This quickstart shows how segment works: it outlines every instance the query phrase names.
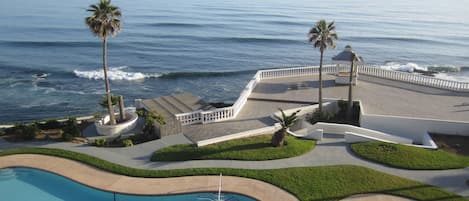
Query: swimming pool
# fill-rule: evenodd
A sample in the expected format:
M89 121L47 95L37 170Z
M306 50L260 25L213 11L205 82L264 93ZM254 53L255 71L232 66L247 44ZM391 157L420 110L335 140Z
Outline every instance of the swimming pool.
M216 200L217 196L213 193L207 192L162 196L149 196L129 195L110 192L98 190L73 181L67 178L48 172L30 168L8 168L4 169L0 169L0 193L2 201L195 201L199 200L203 201ZM223 193L225 200L234 201L255 201L255 199L238 194L228 193Z

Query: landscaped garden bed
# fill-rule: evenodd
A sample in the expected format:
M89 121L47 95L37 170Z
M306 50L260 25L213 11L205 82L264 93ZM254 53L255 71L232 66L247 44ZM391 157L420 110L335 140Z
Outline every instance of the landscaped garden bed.
M34 148L21 148L1 151L0 156L16 154L42 154L66 158L84 163L97 168L118 174L137 177L153 178L201 175L218 175L220 174L250 178L265 181L288 191L303 201L324 200L339 200L346 197L357 194L370 193L380 193L396 195L406 197L417 200L444 200L461 201L468 200L458 195L447 191L437 187L403 178L383 173L367 168L357 166L345 165L313 167L303 167L276 169L257 170L241 169L217 168L196 168L168 170L149 170L132 168L109 162L89 155L68 151L56 149Z
M82 121L78 122L75 118L70 118L66 121L50 120L42 122L26 123L17 123L12 127L3 129L3 138L8 141L13 142L20 142L36 140L37 141L43 140L64 141L70 141L74 138L83 136L81 130L88 125L92 124L87 121Z
M306 120L312 124L314 124L318 122L333 123L344 124L348 124L356 126L360 126L359 117L360 119L360 105L358 101L354 101L353 104L352 109L352 113L348 119L347 116L347 110L348 102L344 100L338 100L337 104L339 109L338 109L337 113L334 113L326 111L320 112L316 111L313 113L309 114L306 116Z
M399 168L410 169L433 170L464 168L469 166L469 157L461 156L442 150L435 150L415 147L403 145L380 142L372 141L374 142L367 142L352 144L351 147L352 151L359 156L369 160Z
M271 142L272 135L264 135L260 136L238 139L205 146L201 147L191 144L176 145L164 148L159 150L154 153L151 159L153 161L174 161L197 160L205 159L234 160L250 160L254 161L287 158L301 155L313 149L315 145L315 141L313 140L299 139L292 136L287 136L284 146L274 147Z
M430 134L434 142L437 144L438 148L448 152L469 157L469 136L446 135L444 135L446 134Z
M99 138L94 141L93 145L100 147L127 147L162 138L159 132L159 126L165 125L164 117L156 111L148 111L143 109L139 109L135 112L138 114L139 118L144 119L144 125L142 131L138 131L133 134L120 135L113 137L108 138L108 137Z

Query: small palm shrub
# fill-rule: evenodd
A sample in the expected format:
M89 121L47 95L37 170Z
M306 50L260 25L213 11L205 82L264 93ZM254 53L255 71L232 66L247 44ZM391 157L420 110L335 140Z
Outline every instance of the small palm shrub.
M101 139L96 139L94 143L95 143L95 146L99 147L103 147L108 145L109 144L108 140L104 138L99 138Z
M272 145L276 147L283 146L285 142L285 138L287 129L291 127L298 119L297 118L297 114L301 111L299 110L298 110L290 115L286 115L283 110L279 108L279 110L281 113L281 117L274 116L281 125L282 127L280 130L276 131L272 137Z
M133 143L131 139L126 139L122 141L122 143L124 147L128 147L133 146Z

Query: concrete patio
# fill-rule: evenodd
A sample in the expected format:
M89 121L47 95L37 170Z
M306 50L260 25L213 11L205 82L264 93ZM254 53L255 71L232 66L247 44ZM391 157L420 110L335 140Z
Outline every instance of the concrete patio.
M354 86L354 99L362 101L364 111L368 114L387 115L417 118L422 118L469 122L469 93L460 93L402 82L360 75L358 85ZM194 142L265 127L274 125L275 121L269 117L280 108L285 109L295 108L312 104L318 101L318 75L313 76L306 76L263 80L255 87L241 111L235 119L221 122L206 124L196 124L183 126L183 133L190 140ZM348 86L334 84L335 76L326 74L324 80L323 96L325 100L330 99L348 99Z

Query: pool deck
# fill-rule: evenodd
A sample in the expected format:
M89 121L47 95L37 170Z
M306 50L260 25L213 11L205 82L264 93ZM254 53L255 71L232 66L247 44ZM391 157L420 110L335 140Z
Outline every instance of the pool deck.
M27 167L34 168L51 172L58 174L80 183L102 190L127 194L150 195L162 195L201 192L218 192L219 176L195 176L164 178L141 178L118 175L108 172L74 161L62 158L42 155L28 154L22 154L20 155L13 155L0 157L0 168L15 167ZM297 201L298 199L289 193L273 185L257 180L245 178L229 176L222 176L223 186L223 191L237 193L247 195L258 200L281 201Z

